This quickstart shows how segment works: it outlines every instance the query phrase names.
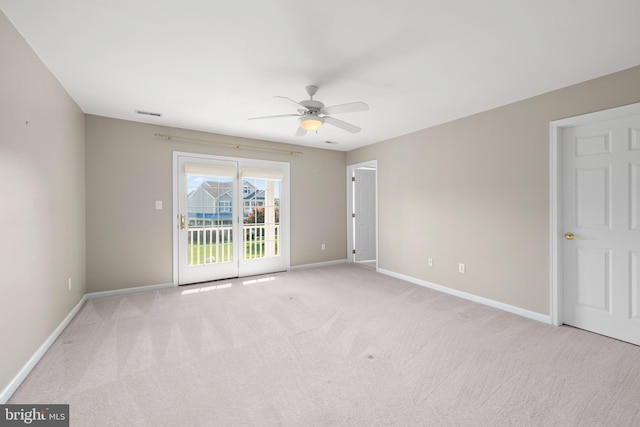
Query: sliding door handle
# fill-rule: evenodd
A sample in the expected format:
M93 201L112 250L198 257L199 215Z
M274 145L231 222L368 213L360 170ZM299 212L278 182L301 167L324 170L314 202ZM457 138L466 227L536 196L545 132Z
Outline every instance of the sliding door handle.
M184 230L186 225L185 224L185 216L186 215L182 214L179 216L180 220L180 224L179 226L180 230Z

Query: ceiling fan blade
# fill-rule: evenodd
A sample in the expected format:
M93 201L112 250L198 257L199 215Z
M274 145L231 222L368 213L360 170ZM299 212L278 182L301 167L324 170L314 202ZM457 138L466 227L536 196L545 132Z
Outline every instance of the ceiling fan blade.
M248 120L267 119L275 118L288 117L298 117L301 115L299 114L281 114L283 115L278 115L266 116L249 118Z
M274 96L274 98L278 98L285 99L295 104L300 108L304 110L305 110L308 108L298 102L290 98L282 96Z
M325 122L335 126L352 133L356 133L360 132L361 128L352 124L346 122L329 116L325 116L324 118Z
M302 136L306 135L307 131L303 128L300 126L299 125L296 133L295 136Z
M369 107L365 102L359 101L355 102L326 107L321 111L324 114L336 114L341 113L368 111Z

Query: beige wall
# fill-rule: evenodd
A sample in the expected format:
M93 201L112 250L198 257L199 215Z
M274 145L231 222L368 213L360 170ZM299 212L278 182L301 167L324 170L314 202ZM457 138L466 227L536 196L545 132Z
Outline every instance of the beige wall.
M84 115L3 14L0 12L0 270L1 274L0 295L0 392L4 389L41 345L81 299L85 291L85 234ZM67 290L67 277L72 277L73 289Z
M291 162L291 266L346 259L345 165L379 159L379 264L382 268L544 314L549 314L548 121L640 101L640 67L621 72L347 153L302 147L303 157L223 148L211 145L160 140L152 135L158 132L244 144L259 144L283 149L286 145L168 128L91 116L85 116L4 16L0 13L0 219L0 234L0 333L4 339L0 358L0 390L4 389L85 293L172 282L172 151L178 151ZM467 274L457 274L457 262L467 263ZM155 211L153 201L162 200L166 209ZM67 291L67 277L73 277L73 290ZM428 257L434 258L434 267L425 266Z
M177 151L290 162L291 200L291 266L345 259L346 255L346 170L346 153L320 149L300 147L156 126L89 115L86 120L87 216L87 276L88 292L93 292L172 282L172 170L173 152ZM304 152L303 156L222 147L209 144L169 141L154 137L155 132L237 144L256 145ZM163 200L164 210L154 210L154 200ZM319 250L322 243L326 243L326 251Z
M624 71L370 146L347 153L347 164L353 164L374 159L379 159L379 267L388 270L543 314L550 314L549 244L549 121L633 103L640 102L640 66ZM457 272L457 263L465 263L467 271L464 275ZM433 267L426 266L428 257L435 259Z

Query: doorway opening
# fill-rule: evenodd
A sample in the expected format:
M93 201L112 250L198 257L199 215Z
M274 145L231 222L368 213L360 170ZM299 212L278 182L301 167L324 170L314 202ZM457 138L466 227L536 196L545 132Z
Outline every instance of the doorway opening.
M378 164L377 160L365 162L347 166L347 220L348 242L348 258L349 262L357 263L374 269L378 268L378 232L377 180Z

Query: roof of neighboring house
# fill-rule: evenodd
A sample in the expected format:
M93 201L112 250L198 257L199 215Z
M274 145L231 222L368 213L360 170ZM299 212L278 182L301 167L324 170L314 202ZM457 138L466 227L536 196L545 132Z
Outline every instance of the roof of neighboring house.
M205 181L197 188L201 188L216 199L219 199L225 195L231 196L232 186L232 182ZM265 190L257 190L251 183L245 182L252 190L249 194L243 196L243 200L249 200L256 199L263 200L265 197ZM197 189L188 195L190 196L197 191Z
M205 191L218 200L223 195L231 192L233 183L231 182L204 181L201 186Z

